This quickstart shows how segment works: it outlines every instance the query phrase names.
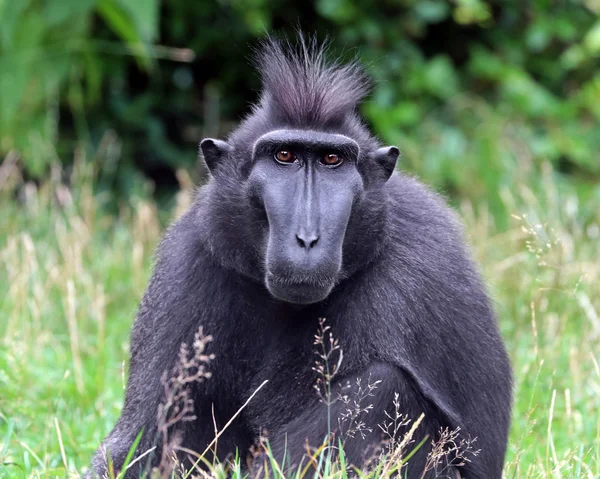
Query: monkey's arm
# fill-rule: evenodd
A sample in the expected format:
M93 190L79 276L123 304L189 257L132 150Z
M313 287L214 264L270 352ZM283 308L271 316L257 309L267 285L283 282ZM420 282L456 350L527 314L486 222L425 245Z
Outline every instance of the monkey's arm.
M143 299L133 328L131 340L131 356L125 401L121 415L114 428L97 451L93 459L93 470L100 478L105 473L109 454L115 471L119 471L138 434L142 433L134 458L146 453L145 457L137 462L127 473L126 477L138 477L141 471L149 465L155 465L160 455L160 438L158 434L157 423L158 409L164 389L161 379L163 374L170 369L184 335L175 334L176 340L159 324L160 309L155 301L158 280L153 278Z
M199 280L198 271L206 267L200 254L192 250L194 244L179 232L186 225L180 220L169 232L160 246L153 274L140 305L132 330L130 347L131 355L125 400L121 415L114 428L103 442L93 458L92 467L95 474L101 477L106 471L108 454L113 462L115 472L120 470L127 455L138 434L143 431L134 459L143 454L148 454L127 471L126 477L138 477L140 472L157 464L161 455L161 436L158 426L158 407L164 401L165 389L163 375L172 371L182 343L191 344L205 311L198 307L198 298L204 298L206 283ZM194 397L196 407L204 407L198 403L198 398Z
M378 382L370 395L362 399L360 409L373 405L367 412L363 411L351 418L343 419L353 407L340 400L335 401L330 407L329 413L326 405L315 400L302 412L290 422L275 430L269 431L269 442L275 458L282 464L297 467L301 461L303 466L307 464L306 448L308 444L313 451L321 446L330 432L336 434L329 444L337 448L339 438L343 442L346 461L359 467L377 454L383 441L390 438L383 433L380 427L391 421L387 414L395 417L394 394L398 394L398 413L411 419L410 423L400 428L396 437L399 441L423 412L424 416L413 436L411 444L405 448L404 454L408 454L424 437L429 437L411 458L408 464L408 478L431 477L423 474L432 438L439 432L444 420L428 400L423 397L409 377L401 370L393 366L379 363L371 366L361 373L350 376L334 384L332 388L334 398L340 393L347 395L352 402L357 391L357 379L363 389ZM256 472L263 464L262 457L253 468ZM331 431L327 430L330 418Z

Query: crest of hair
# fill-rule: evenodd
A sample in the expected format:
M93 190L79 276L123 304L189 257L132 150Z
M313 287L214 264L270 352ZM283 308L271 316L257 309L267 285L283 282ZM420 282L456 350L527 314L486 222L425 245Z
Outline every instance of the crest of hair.
M328 42L319 44L314 37L307 39L300 33L297 45L291 45L289 41L277 40L271 37L264 41L256 56L256 61L262 80L262 91L259 106L266 109L268 113L291 125L325 125L343 120L346 116L353 113L359 103L369 91L369 83L366 75L356 60L342 65L338 59L328 61Z

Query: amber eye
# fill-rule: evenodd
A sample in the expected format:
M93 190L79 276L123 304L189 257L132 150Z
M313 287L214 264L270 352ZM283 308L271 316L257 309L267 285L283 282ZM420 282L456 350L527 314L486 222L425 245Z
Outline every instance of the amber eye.
M324 165L329 166L336 166L342 163L342 157L336 154L330 153L332 154L327 154L323 157L321 161Z
M281 150L276 153L276 160L282 163L291 163L295 161L296 160L295 155L291 152L287 150Z

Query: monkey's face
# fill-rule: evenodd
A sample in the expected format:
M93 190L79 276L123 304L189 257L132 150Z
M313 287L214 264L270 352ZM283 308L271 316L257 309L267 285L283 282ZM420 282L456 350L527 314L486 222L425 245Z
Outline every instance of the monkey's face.
M352 251L344 251L344 247L361 240L354 235L348 235L347 230L354 217L362 216L361 204L365 197L365 176L358 169L360 149L356 141L344 135L305 130L286 130L272 131L259 137L253 144L251 169L246 184L250 201L256 211L262 237L258 249L264 268L265 286L276 299L296 304L311 304L325 300L344 274L344 259L352 261ZM399 150L393 146L368 153L373 168L371 178L378 188L389 178L396 162ZM217 163L229 154L230 146L218 140L207 139L202 142L201 147L209 169L218 173Z
M249 180L250 191L259 207L263 208L266 216L265 232L265 285L274 297L287 302L299 304L309 304L324 300L336 284L342 267L343 245L346 231L354 204L360 198L362 191L362 179L356 167L359 150L357 143L345 136L308 131L278 130L262 136L255 144L253 154L253 165Z

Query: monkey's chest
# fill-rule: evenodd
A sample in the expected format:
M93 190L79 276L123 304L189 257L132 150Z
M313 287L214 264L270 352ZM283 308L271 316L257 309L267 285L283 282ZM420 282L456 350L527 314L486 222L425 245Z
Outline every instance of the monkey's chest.
M260 367L252 378L248 378L247 393L248 397L260 387L260 391L256 394L248 406L248 412L246 416L249 420L253 429L272 428L290 421L309 404L318 399L315 387L317 376L313 369L315 365L315 357L312 351L292 346L287 347L279 342L277 347L270 350Z

